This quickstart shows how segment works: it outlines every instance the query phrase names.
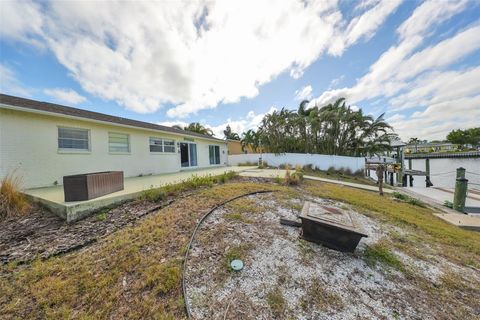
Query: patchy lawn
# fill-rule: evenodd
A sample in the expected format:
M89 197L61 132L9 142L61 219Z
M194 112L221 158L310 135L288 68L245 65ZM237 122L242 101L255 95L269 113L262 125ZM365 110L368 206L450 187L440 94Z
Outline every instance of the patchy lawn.
M312 182L301 188L282 190L269 194L252 195L233 202L216 210L205 220L194 241L186 271L187 301L194 319L321 319L424 318L447 319L459 317L475 319L480 314L479 293L480 275L479 270L469 266L472 258L478 264L478 256L471 252L469 246L460 245L455 250L463 252L456 258L440 254L445 245L435 243L407 242L414 237L430 237L420 230L423 226L397 224L394 217L376 212L366 214L362 207L326 198L326 192L332 198L333 192L337 191L336 186ZM370 236L362 241L354 254L342 253L299 239L299 228L280 225L279 218L294 219L300 214L298 204L305 200L314 201L348 211ZM408 213L418 208L405 203L399 203L389 198L382 198L374 193L360 191L350 199L361 199L367 203L375 200L407 215L423 214L431 219L435 219L430 212ZM229 264L232 259L242 259L246 267L240 272L232 271ZM477 234L457 229L465 236L470 237L478 247L480 239ZM441 228L454 228L442 223ZM350 192L351 188L342 188L343 192ZM468 257L462 264L463 254Z
M397 318L474 318L480 316L480 271L480 235L451 226L433 216L431 210L379 196L375 193L318 182L307 182L301 187L289 188L259 181L255 182L237 180L197 191L174 202L170 205L102 238L79 251L22 265L11 262L0 267L0 319L74 318L91 319L113 318L130 318L181 319L186 317L181 287L182 265L186 247L198 219L218 204L239 195L258 190L278 190L274 193L242 198L220 208L210 217L214 223L205 222L197 235L187 268L189 303L200 319L203 314L223 318L257 319L261 314L269 318L353 318L358 316ZM368 228L369 238L363 239L356 254L344 254L298 239L298 229L279 225L278 216L295 217L305 198L331 202L341 208L351 210ZM246 269L236 274L228 268L228 262L236 258L244 259ZM190 275L196 274L191 261L199 268L211 266L202 276L202 281L192 282ZM266 276L254 278L249 272L268 272ZM207 296L216 298L204 307ZM203 285L206 290L194 292Z

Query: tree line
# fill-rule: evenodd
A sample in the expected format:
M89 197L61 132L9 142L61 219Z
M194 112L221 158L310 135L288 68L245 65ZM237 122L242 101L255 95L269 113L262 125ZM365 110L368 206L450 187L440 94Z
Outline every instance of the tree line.
M460 129L456 130L452 130L447 136L446 139L450 142L455 144L466 145L479 146L480 144L480 127L475 127L477 128L471 128L464 130Z
M356 110L347 105L343 97L333 103L320 107L316 106L308 108L309 101L305 100L301 102L297 110L289 110L285 108L265 115L256 131L251 129L243 133L241 137L228 126L224 131L225 138L233 140L240 140L243 147L249 145L256 151L260 147L273 153L311 153L352 156L362 156L375 154L385 151L391 150L390 141L396 138L392 128L384 119L383 114L376 118L369 115L365 115L361 109ZM209 129L199 127L191 123L185 130L204 133ZM201 128L201 132L195 130Z

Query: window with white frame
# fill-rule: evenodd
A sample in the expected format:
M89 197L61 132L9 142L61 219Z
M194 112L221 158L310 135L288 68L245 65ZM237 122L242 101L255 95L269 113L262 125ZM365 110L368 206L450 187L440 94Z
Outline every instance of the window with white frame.
M63 150L69 150L88 151L90 150L89 131L88 129L72 128L62 127L58 127L58 149Z
M159 153L163 152L168 153L174 153L175 151L175 142L174 140L159 138L154 137L150 137L150 143L149 141L150 148L150 152Z
M118 133L109 132L109 152L116 153L129 153L130 151L130 141L129 136L128 134Z
M163 139L164 147L164 152L175 152L175 140Z
M212 165L216 164L220 164L220 150L219 146L211 145L209 147L209 154L210 164Z

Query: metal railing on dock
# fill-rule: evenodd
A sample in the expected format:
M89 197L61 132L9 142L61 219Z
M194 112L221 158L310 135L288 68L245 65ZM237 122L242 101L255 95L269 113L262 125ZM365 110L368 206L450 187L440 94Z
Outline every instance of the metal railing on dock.
M409 154L405 154L405 159L416 159L437 158L476 158L480 157L480 151L473 151L469 152L464 152L446 153L448 152L442 153L421 153Z

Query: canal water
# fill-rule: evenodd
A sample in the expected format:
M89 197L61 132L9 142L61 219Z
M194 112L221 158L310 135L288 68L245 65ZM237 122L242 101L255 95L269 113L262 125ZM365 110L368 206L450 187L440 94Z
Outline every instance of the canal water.
M456 169L462 167L466 169L466 177L469 181L469 190L473 189L480 190L480 158L432 158L430 161L430 169L431 175L430 179L435 187L448 188L454 188L456 179ZM412 170L418 170L425 171L425 159L412 159ZM425 187L425 177L421 176L415 176L413 184L414 187ZM370 176L376 180L376 174L372 169ZM408 160L405 160L405 168L408 169Z

